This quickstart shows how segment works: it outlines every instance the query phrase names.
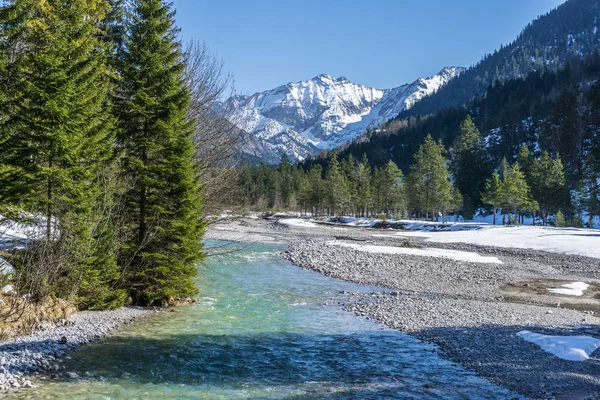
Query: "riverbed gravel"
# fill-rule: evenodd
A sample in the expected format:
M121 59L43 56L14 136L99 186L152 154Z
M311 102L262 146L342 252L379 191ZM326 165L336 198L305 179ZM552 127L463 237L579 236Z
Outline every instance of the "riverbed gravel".
M518 332L525 329L551 335L585 335L600 338L600 321L596 309L585 310L585 305L577 311L560 305L573 299L541 293L512 302L501 289L508 284L523 286L530 280L582 281L598 284L600 277L600 259L523 249L500 248L459 243L447 244L427 242L422 237L401 237L401 231L389 232L365 228L325 226L291 226L275 220L242 220L223 224L211 233L213 239L259 242L268 238L269 242L288 245L284 257L297 265L335 278L388 289L378 294L345 293L340 305L347 310L440 346L447 357L473 370L486 379L533 399L600 399L600 351L596 351L586 362L567 361L555 357L517 336ZM503 264L463 262L440 258L393 254L378 254L332 245L332 241L357 244L420 248L431 248L466 251L499 258Z
M61 376L69 378L78 378L71 373L63 371L60 361L76 348L100 339L109 335L125 325L133 322L142 317L154 312L150 309L131 307L127 307L114 310L81 312L72 315L67 319L54 324L47 324L46 328L37 331L31 334L0 343L0 392L5 392L23 388L33 388L32 377L38 375L51 378Z
M557 279L583 279L592 280L597 277L599 261L583 257L554 255L543 252L486 248L465 245L437 246L454 250L475 251L480 254L498 256L503 264L489 264L455 261L439 258L402 255L376 254L332 245L330 240L319 239L292 242L285 257L297 265L333 277L358 283L400 290L403 295L374 297L351 296L343 304L345 309L438 345L446 352L448 357L476 371L482 376L514 391L535 399L551 399L600 398L600 357L596 353L586 362L564 361L544 352L516 335L521 330L528 329L540 333L556 335L588 335L600 337L600 321L592 311L584 312L536 304L523 304L504 301L498 290L502 285L532 278ZM380 241L370 245L404 246L405 242ZM428 242L412 242L409 246L429 246Z

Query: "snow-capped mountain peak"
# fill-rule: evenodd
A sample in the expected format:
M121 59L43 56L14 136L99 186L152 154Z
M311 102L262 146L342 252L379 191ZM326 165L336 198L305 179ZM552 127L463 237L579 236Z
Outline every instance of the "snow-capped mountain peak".
M309 80L290 83L274 89L248 96L239 95L231 97L220 108L228 111L228 117L232 122L264 143L264 148L273 153L268 155L270 160L285 152L294 159L302 159L323 149L331 149L356 138L366 131L369 127L373 128L384 123L415 104L420 99L433 93L466 69L459 67L446 67L437 74L396 88L383 90L354 83L343 77L335 78L328 74L321 74Z

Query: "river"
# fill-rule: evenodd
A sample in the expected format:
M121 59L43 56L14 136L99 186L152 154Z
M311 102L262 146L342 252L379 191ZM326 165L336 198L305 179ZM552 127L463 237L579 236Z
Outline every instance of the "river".
M509 392L442 358L436 347L342 310L335 303L340 291L371 292L379 289L351 284L298 268L280 257L281 248L269 245L243 245L230 243L212 242L207 244L213 254L201 268L197 283L200 290L199 304L178 308L176 312L159 313L124 329L115 335L77 350L65 364L66 370L80 375L78 379L36 380L37 388L20 392L16 398L29 399L348 399L410 398L421 399L502 399L514 397Z

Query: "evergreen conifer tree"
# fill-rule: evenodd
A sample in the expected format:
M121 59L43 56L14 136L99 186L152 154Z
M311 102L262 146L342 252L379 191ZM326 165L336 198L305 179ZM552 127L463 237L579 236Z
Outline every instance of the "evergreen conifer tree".
M170 3L159 0L134 0L128 37L125 41L119 95L118 113L120 126L118 142L123 153L122 170L133 184L127 193L127 214L130 218L122 235L128 239L119 258L124 270L124 282L136 304L150 304L170 302L196 293L192 279L197 273L197 262L203 258L201 240L203 234L202 199L193 142L195 123L188 119L191 97L183 79L184 67L175 19Z
M317 164L310 169L308 173L308 201L312 209L313 216L319 216L324 203L326 199L326 188L322 178L323 173L323 169L321 165Z
M54 293L64 297L74 296L81 307L100 308L120 305L124 299L122 292L111 290L119 275L115 262L114 231L102 211L111 207L112 199L100 177L110 170L113 152L114 124L107 97L111 72L107 65L107 51L100 27L109 9L105 0L40 1L26 0L11 0L1 9L0 22L4 38L2 52L11 56L2 75L3 101L0 105L1 122L0 131L0 166L0 202L45 217L45 243L57 257L57 265L46 269L58 271L55 277L46 276L46 282L54 285Z
M517 220L517 211L523 210L536 211L539 207L536 201L532 198L529 186L526 181L525 176L518 162L515 162L507 171L503 180L500 191L503 205L512 210L516 222Z
M559 156L554 161L545 150L539 159L534 159L531 163L529 170L529 180L533 197L539 204L543 215L544 223L547 223L547 219L548 213L555 213L562 207L566 206L568 194L565 187L566 182L563 165Z
M452 186L450 180L450 176L448 163L444 155L445 151L444 146L439 142L435 142L429 134L414 156L415 162L412 166L408 181L408 193L411 198L410 202L419 214L424 211L426 216L431 212L431 219L437 218L436 212L448 210L452 200Z
M386 165L380 169L380 173L378 185L379 195L381 204L386 213L390 214L399 211L404 212L404 207L403 203L404 197L404 189L403 174L402 172L393 161L389 161Z
M354 172L354 178L356 193L356 202L355 206L363 217L367 216L371 205L371 176L372 172L370 164L366 154L363 154L361 161L357 163Z
M489 170L485 147L481 140L481 136L479 131L473 122L470 115L467 115L460 125L458 131L457 138L452 150L452 169L455 184L463 196L464 203L463 210L467 218L471 218L480 204L480 193L484 190L486 177L489 175Z
M326 184L328 192L328 197L330 212L331 215L341 215L347 208L349 204L349 197L348 186L346 178L344 175L336 154L333 154L328 165L326 179Z
M498 207L502 204L501 189L501 183L498 173L494 172L491 177L487 180L486 185L485 192L482 193L482 199L483 203L492 206L493 210L493 225L496 225L496 216Z

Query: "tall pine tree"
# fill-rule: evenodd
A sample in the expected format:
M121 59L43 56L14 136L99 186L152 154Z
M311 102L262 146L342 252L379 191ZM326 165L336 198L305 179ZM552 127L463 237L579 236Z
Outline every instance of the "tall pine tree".
M184 67L175 19L170 3L159 0L134 0L129 33L125 41L119 95L118 113L120 124L118 141L124 156L122 168L132 184L127 194L127 214L130 218L123 233L127 243L120 256L120 262L124 269L124 281L135 303L150 304L170 302L195 294L192 278L197 274L197 262L203 258L201 239L205 226L202 216L202 196L194 152L193 137L195 122L188 119L191 97L183 79Z
M429 134L414 156L415 163L411 166L411 170L407 182L410 207L419 214L425 213L426 219L430 212L432 220L437 218L436 212L448 210L452 203L452 186L451 184L448 163L444 155L445 151L444 146L439 142L435 142Z
M473 122L470 115L467 115L460 125L458 131L457 138L453 146L451 163L455 184L463 196L463 206L462 208L466 218L470 219L474 214L481 202L480 198L480 194L485 188L485 181L489 173L489 165L485 148L481 140L481 136L479 131Z
M3 35L2 52L11 55L2 75L3 100L0 106L0 144L0 203L43 216L45 221L44 239L47 249L45 259L47 275L41 280L52 287L53 293L63 297L75 296L81 307L96 308L120 305L124 297L111 289L118 277L111 229L102 212L111 206L110 194L104 193L105 186L101 178L110 167L113 151L114 127L107 96L111 72L107 66L107 54L101 26L109 7L105 0L56 0L50 1L10 0L1 9L0 21Z

